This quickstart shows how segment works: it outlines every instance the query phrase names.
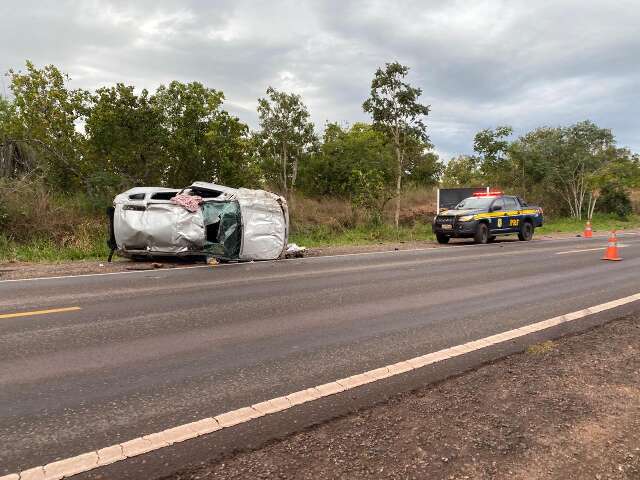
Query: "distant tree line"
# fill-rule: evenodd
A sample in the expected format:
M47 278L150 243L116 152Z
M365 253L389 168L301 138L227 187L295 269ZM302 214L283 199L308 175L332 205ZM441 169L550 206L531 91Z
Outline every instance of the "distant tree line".
M185 186L198 179L237 187L261 187L275 190L294 200L296 192L315 197L329 196L342 198L377 216L389 201L395 198L395 222L397 226L400 209L400 193L407 185L432 186L441 182L446 186L492 185L556 207L557 212L576 216L591 216L597 207L625 203L628 188L638 186L640 175L639 156L617 146L612 132L585 121L569 127L543 127L511 140L512 128L504 126L480 131L474 138L474 155L457 157L444 164L435 153L429 139L425 122L431 106L420 104L421 90L405 82L409 68L394 61L377 70L372 78L370 96L363 102L363 110L371 115L371 123L340 124L327 123L321 136L316 130L301 96L269 87L256 108L260 126L256 131L224 109L224 93L196 82L186 83L174 81L151 92L120 83L92 91L69 88L69 77L53 65L40 68L27 61L25 71L9 71L11 98L0 98L0 181L38 182L57 192L87 194L97 206L103 206L115 193L136 185Z
M27 61L25 71L8 71L12 96L0 100L0 177L37 180L60 192L83 192L95 198L97 203L107 201L117 192L136 185L186 186L197 179L233 186L272 188L289 197L296 191L313 196L331 195L344 198L374 212L396 195L403 180L416 185L435 185L443 168L424 133L412 128L399 111L390 111L384 116L385 105L374 106L382 96L375 97L368 106L374 113L374 123L349 125L327 124L322 137L317 134L301 96L269 87L264 98L258 99L259 130L255 131L224 109L224 93L196 82L186 83L174 81L151 92L120 83L92 91L68 88L70 78L53 65L40 68ZM417 89L413 99L405 99L406 85L398 83L408 70L398 64L391 64L376 74L394 83L383 94L397 104L415 104ZM392 136L386 128L389 122L393 122ZM402 136L402 144L398 145L398 134Z
M594 212L599 210L625 216L632 210L627 189L640 186L640 157L627 149L618 147L611 130L599 127L590 121L583 121L567 127L541 127L510 141L512 127L504 126L480 131L474 136L474 155L463 155L449 161L443 173L442 183L447 186L485 185L505 189L542 204L555 213L566 214L576 218L591 218Z

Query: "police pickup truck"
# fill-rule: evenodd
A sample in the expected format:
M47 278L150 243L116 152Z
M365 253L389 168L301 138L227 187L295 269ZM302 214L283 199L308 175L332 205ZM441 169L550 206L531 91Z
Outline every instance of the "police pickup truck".
M543 212L540 207L530 206L519 197L504 195L500 192L481 192L463 200L453 209L441 212L434 218L432 228L439 243L443 244L449 242L450 238L473 238L476 243L486 243L495 240L497 235L517 234L519 239L523 241L528 241L532 239L535 228L543 226Z

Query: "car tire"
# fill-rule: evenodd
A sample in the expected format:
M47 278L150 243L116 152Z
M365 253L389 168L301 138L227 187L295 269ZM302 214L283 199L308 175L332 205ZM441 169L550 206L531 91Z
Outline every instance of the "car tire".
M441 244L446 244L449 242L450 238L449 236L442 234L436 233L436 238L438 243Z
M480 244L484 244L488 243L489 239L489 231L488 227L486 223L479 223L477 227L476 231L474 235L474 242Z
M533 224L529 221L525 221L522 225L520 230L518 234L518 237L520 241L528 241L532 240L534 232L534 228Z

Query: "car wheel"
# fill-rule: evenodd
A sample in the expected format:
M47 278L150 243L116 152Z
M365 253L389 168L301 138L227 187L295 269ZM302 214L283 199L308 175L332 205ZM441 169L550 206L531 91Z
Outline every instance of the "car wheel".
M449 242L450 238L451 237L441 234L437 233L436 236L436 238L439 244L446 244Z
M522 224L521 230L518 234L518 236L519 240L524 241L528 241L532 240L534 231L534 227L532 223L528 221L527 221Z
M486 223L479 223L476 230L474 237L474 243L486 244L489 239L489 232L488 227Z

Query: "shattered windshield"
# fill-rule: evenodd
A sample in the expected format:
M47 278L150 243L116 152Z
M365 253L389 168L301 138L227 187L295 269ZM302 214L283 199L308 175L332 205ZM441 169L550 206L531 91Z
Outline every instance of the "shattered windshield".
M232 259L239 257L241 243L240 212L239 204L235 201L229 202L205 202L202 206L206 237L205 242L205 251L211 254Z

